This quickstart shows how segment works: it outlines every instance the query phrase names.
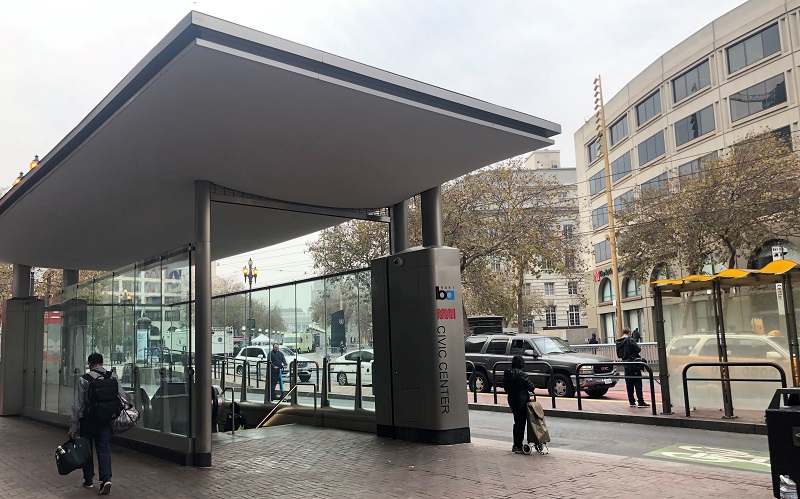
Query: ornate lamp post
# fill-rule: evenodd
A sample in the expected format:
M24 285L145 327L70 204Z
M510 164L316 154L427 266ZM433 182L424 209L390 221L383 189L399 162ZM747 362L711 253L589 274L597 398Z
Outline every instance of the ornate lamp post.
M248 345L251 343L252 338L251 338L255 325L254 313L252 305L252 289L253 283L257 281L258 270L253 265L252 259L248 259L248 266L242 268L242 270L245 282L249 282L249 313L247 323L247 327L248 333L246 341Z

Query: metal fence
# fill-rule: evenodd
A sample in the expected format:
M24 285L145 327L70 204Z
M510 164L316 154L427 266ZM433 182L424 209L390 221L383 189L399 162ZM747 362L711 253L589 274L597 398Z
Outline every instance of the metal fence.
M613 359L617 359L616 348L616 344L594 344L572 345L570 346L578 352L595 354ZM648 361L647 364L657 370L658 364L657 342L642 342L637 344L642 348L640 355Z

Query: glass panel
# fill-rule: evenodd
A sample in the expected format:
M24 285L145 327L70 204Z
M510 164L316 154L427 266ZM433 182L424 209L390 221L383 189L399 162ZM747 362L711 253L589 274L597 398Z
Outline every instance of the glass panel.
M778 52L781 50L779 31L777 24L765 30L761 34L763 50L763 56L765 57Z
M307 380L317 385L318 395L321 388L321 371L324 353L320 348L322 339L321 328L315 321L317 317L312 310L312 305L318 297L322 296L323 290L323 281L310 281L295 285L297 317L297 325L293 340L294 348L299 353L298 362L307 362L304 366L298 368L298 376L301 381ZM313 405L313 389L308 386L300 386L298 390L298 403L302 405ZM284 337L284 346L290 346Z
M87 328L86 304L77 299L77 285L73 285L63 291L61 304L62 312L61 361L61 375L59 391L59 405L58 412L62 414L69 414L74 392L74 384L77 378L85 373L87 369L87 350L85 341Z
M756 35L744 41L745 59L747 65L751 64L763 58L764 54L761 35Z

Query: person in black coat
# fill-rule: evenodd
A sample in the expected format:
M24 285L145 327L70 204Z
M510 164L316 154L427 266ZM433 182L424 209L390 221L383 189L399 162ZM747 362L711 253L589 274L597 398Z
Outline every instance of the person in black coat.
M512 451L519 454L523 454L522 447L522 442L527 423L527 405L530 400L530 393L534 391L535 386L524 371L524 360L522 356L517 355L512 358L511 369L504 371L503 386L507 396L507 400L513 414L514 419L513 432L513 444Z
M629 328L623 328L622 335L616 342L616 350L618 358L625 362L639 362L643 361L640 356L641 348L631 337L631 332ZM625 378L630 407L650 407L643 399L642 378ZM641 368L634 365L625 365L624 370L625 376L641 376L642 372ZM638 401L637 405L634 395L634 390Z

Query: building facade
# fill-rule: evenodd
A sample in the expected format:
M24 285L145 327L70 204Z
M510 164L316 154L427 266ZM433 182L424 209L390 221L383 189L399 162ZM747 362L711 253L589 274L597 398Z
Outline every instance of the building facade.
M606 129L614 208L621 207L626 198L647 195L648 189L665 185L677 186L680 177L692 174L705 158L724 154L727 148L751 132L770 130L791 139L798 133L798 97L800 90L797 76L800 53L800 0L750 0L712 22L661 56L605 103ZM648 286L620 274L621 297L614 296L608 235L608 213L604 164L595 144L595 125L593 119L575 132L577 195L581 202L580 231L589 235L592 251L588 258L587 295L587 325L598 329L601 340L612 341L617 335L615 323L615 299L621 299L624 326L640 329L645 341L653 340L652 301ZM750 265L763 266L769 259L770 245L780 243L787 249L789 258L797 254L796 245L786 241L765 241L762 248L752 248L759 258Z
M539 276L529 274L525 276L524 293L535 293L541 295L545 304L544 312L533 316L535 330L557 335L571 342L583 342L588 335L586 331L587 326L586 313L583 297L585 286L579 270L572 274L562 274L545 269ZM578 215L576 169L561 167L560 152L556 150L540 150L527 155L523 164L524 168L542 171L547 170L560 184L558 207L560 214L559 221L564 237L579 237L577 225ZM565 262L565 268L575 267L578 262L569 263Z

